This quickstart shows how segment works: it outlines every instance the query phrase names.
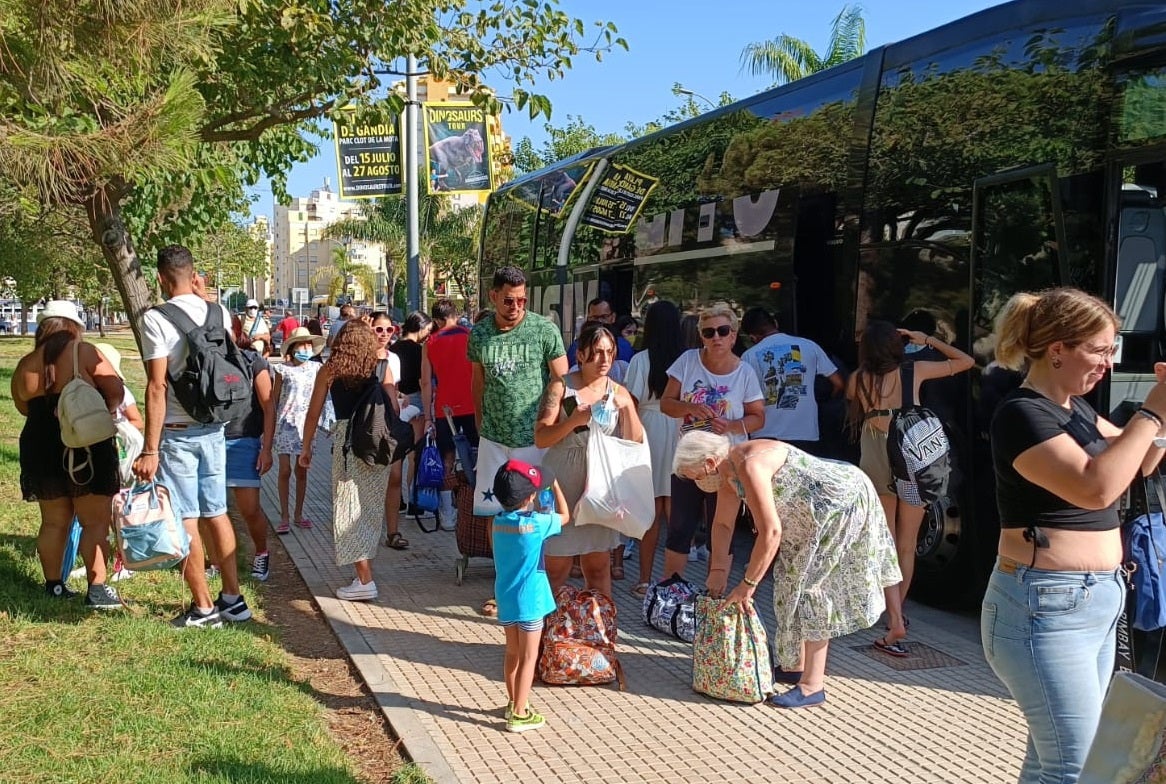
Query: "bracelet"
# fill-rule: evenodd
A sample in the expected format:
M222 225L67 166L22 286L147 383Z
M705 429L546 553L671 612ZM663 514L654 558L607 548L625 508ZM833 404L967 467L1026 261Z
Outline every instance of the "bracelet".
M157 451L143 451L139 453L139 456L155 456L160 453Z
M1141 415L1155 423L1161 430L1166 424L1164 421L1162 416L1151 410L1142 407L1137 410L1137 414Z
M743 582L748 586L754 588L758 587L760 583L759 581L751 580L747 576L743 576Z

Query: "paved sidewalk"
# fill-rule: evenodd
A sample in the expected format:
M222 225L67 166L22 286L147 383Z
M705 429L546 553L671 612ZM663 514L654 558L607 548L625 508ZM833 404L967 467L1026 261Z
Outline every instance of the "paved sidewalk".
M977 619L910 605L912 659L896 660L870 649L879 628L834 641L830 647L825 707L791 711L713 701L691 690L691 647L649 629L640 620L639 600L633 595L635 555L627 568L629 579L614 584L621 619L619 650L629 689L534 686L533 702L549 721L544 729L519 736L502 731L506 694L501 675L504 634L495 622L479 615L476 608L493 593L492 562L472 558L463 585L455 585L456 546L452 532L421 533L411 517L402 519L401 530L412 545L406 552L382 548L374 566L380 598L372 603L341 602L333 597L333 590L352 581L351 568L334 566L330 525L329 442L319 442L310 474L306 513L317 525L281 538L322 609L380 703L408 753L435 782L681 782L736 781L857 783L862 782L999 782L1015 780L1024 750L1025 724L1009 697L982 660ZM271 520L279 518L274 470L265 479L263 501ZM758 593L758 610L773 633L768 578ZM689 578L702 582L703 563L690 564ZM734 580L739 579L743 555L737 556Z

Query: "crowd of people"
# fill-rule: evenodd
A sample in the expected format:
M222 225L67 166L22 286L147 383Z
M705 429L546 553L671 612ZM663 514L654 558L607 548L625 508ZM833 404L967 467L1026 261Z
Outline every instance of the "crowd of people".
M37 544L49 596L70 597L59 568L70 523L79 520L89 606L108 610L122 605L108 578L110 498L120 490L114 441L94 445L85 477L67 469L55 405L67 381L78 376L97 389L111 413L143 427L144 447L133 466L138 480L164 483L192 542L184 578L192 599L174 626L214 626L251 618L236 569L236 534L226 514L229 486L253 544L252 577L268 578L267 520L259 500L260 477L278 464L279 534L315 525L304 515L304 488L320 431L331 435L332 529L337 565L353 565L353 581L335 593L352 602L379 598L371 567L380 546L406 549L398 521L408 511L416 460L373 466L347 453L349 421L363 392L380 384L395 415L411 425L416 443L431 433L451 474L457 432L478 447L474 514L495 516L496 596L483 607L507 627L508 728L522 732L544 721L528 705L533 644L554 591L575 575L590 589L612 596L626 545L614 527L569 525L572 509L588 491L588 441L598 432L649 445L655 517L639 542L638 576L629 590L642 597L656 579L682 573L700 547L706 554L708 591L728 603L748 604L766 572L773 572L776 680L791 687L769 701L780 708L822 704L828 641L886 621L875 647L890 656L910 656L903 602L912 579L915 544L924 510L917 488L892 475L886 446L895 412L926 395L926 385L971 369L974 359L929 332L872 320L860 337L857 368L847 378L815 342L782 331L774 314L756 307L742 314L722 302L685 316L674 302L655 301L637 318L617 316L607 300L594 299L570 347L552 321L527 310L526 276L515 266L496 270L488 293L491 307L470 327L447 298L395 325L389 314L344 312L326 338L288 314L278 325L281 361L270 361L272 330L252 306L240 319L207 299L189 251L173 245L158 252L158 274L168 305L147 311L140 326L147 379L144 423L122 378L116 351L84 342L84 325L69 302L52 302L42 311L33 350L21 360L12 379L14 404L27 418L20 442L22 494L41 508ZM1120 429L1081 400L1111 368L1118 319L1104 302L1076 290L1014 296L997 325L996 360L1024 374L1022 387L1002 399L991 428L1002 527L999 555L982 609L984 655L1025 713L1031 735L1021 781L1072 781L1092 737L1113 663L1114 629L1123 598L1116 499L1138 471L1153 471L1163 454L1153 441L1166 435L1166 364L1139 413ZM199 422L176 396L173 381L188 357L185 320L204 325L216 310L251 371L250 412L225 425ZM858 466L821 455L818 404L844 397L860 457ZM744 512L756 529L739 584L729 586L733 533ZM450 528L457 514L445 489L437 515ZM222 590L212 597L206 563L221 573ZM652 573L661 533L664 537L663 574Z

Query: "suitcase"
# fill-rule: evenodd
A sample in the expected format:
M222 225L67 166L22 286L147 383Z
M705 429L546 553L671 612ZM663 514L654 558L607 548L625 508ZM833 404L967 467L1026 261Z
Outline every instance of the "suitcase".
M456 563L456 584L461 585L471 557L492 558L492 517L473 515L474 500L476 452L465 435L455 430L451 410L445 406L444 414L453 436L457 457L455 473L447 479L447 488L453 491L457 515L455 531L455 538L460 556Z

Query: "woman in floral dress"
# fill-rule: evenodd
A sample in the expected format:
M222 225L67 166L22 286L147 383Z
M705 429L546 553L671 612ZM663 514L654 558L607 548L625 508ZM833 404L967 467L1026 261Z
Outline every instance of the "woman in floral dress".
M810 707L825 702L824 677L829 640L872 627L887 608L892 629L902 632L902 616L896 592L887 592L891 606L884 600L884 589L902 581L894 546L877 493L867 476L854 465L814 457L782 442L760 440L732 446L725 436L703 431L684 433L676 446L674 473L694 481L706 492L718 492L713 527L722 529L714 536L708 584L711 596L723 596L727 587L732 531L742 498L750 508L758 533L741 581L726 597L726 603L748 604L774 556L774 610L776 618L775 654L781 667L774 679L795 685L788 692L769 698L772 706L786 708Z

